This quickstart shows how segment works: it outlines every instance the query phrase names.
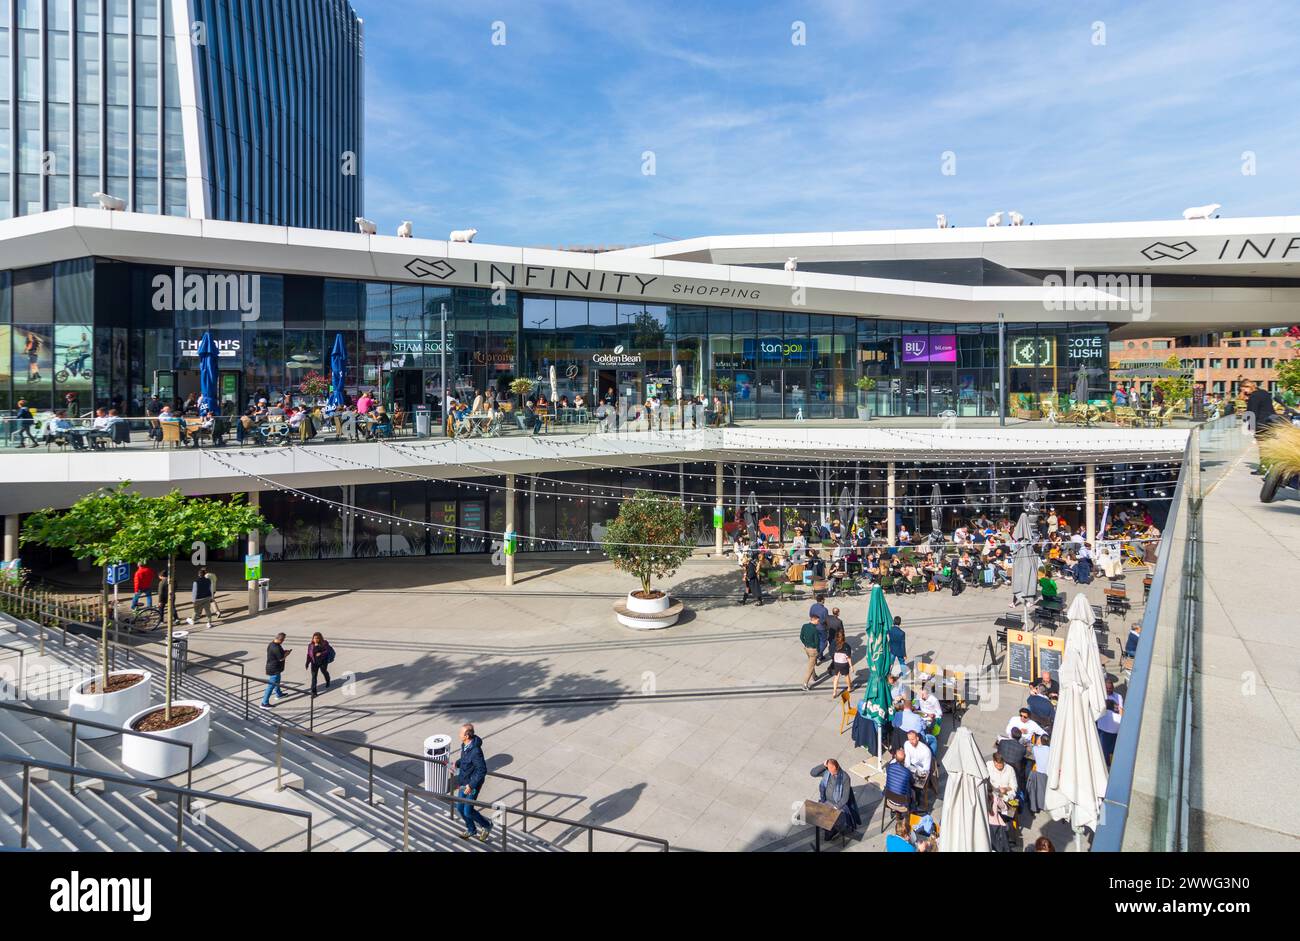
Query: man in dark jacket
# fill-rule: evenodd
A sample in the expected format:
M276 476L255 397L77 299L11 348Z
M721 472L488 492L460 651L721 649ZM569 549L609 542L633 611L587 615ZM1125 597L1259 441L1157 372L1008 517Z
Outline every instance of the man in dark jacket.
M819 660L819 655L822 644L821 629L818 616L812 614L809 621L803 625L800 631L800 641L808 659L808 663L803 685L803 690L811 690L811 684L817 679L816 666Z
M281 678L287 658L292 651L284 649L282 645L287 636L282 631L276 635L272 642L268 644L265 669L268 677L268 684L260 708L271 708L270 698L274 691L278 701L286 697L281 687Z
M744 592L740 603L743 605L751 594L755 597L758 607L763 605L762 595L758 572L758 565L756 555L750 552L745 559L742 575Z
M480 737L475 734L473 725L466 723L460 730L461 749L459 758L455 764L457 779L457 794L476 801L486 778L487 770ZM461 835L464 840L477 836L481 842L488 842L492 825L472 804L458 804L457 807L468 831ZM477 827L481 827L482 831L478 832Z
M888 632L888 641L890 649L891 657L905 667L907 661L906 648L906 635L901 626L902 616L894 616L893 625Z

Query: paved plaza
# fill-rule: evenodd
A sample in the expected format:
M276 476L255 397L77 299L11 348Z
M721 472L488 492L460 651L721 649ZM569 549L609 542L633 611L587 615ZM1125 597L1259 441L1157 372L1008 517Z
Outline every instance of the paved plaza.
M809 600L738 606L738 572L732 560L692 559L670 583L690 609L680 624L663 631L642 634L617 625L611 604L633 584L604 561L522 557L516 588L504 588L501 569L483 560L406 559L280 564L269 567L275 602L268 614L244 618L242 595L222 591L227 617L211 629L194 628L192 662L211 656L244 660L252 674L260 674L265 643L279 629L289 634L289 682L305 680L302 652L311 632L319 629L337 649L336 684L316 702L315 728L416 752L430 733L452 733L468 719L484 738L489 768L527 778L532 809L669 839L676 848L703 850L798 849L810 843L811 830L792 824L793 805L818 793L810 769L832 756L851 768L867 757L840 728L840 708L825 679L810 693L800 689L805 659L797 638ZM996 618L1008 608L1010 589L970 589L956 598L944 592L889 598L892 611L904 618L909 657L978 670ZM999 682L963 719L986 752L1024 697L1024 689ZM869 819L852 849L882 849L878 804L882 776L854 779L860 808ZM828 600L839 607L854 647L861 643L869 596ZM292 696L261 720L307 722L307 699ZM1064 846L1069 831L1039 815L1037 824ZM1128 619L1110 618L1112 644L1117 650ZM222 587L237 583L234 568L218 570ZM231 678L199 672L204 682L227 686ZM1101 604L1102 582L1085 589L1093 604ZM1141 599L1141 575L1130 574L1130 594ZM394 770L411 776L411 762L398 762ZM858 690L866 674L857 663Z

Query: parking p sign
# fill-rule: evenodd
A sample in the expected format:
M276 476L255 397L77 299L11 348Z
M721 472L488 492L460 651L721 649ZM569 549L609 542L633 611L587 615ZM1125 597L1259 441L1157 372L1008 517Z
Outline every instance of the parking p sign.
M106 567L106 573L107 583L111 585L123 584L129 582L131 578L130 564L126 563L113 563Z

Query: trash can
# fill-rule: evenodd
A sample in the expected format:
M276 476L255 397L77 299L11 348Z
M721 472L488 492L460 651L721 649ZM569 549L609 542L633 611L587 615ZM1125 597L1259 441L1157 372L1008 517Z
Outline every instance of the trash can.
M449 773L450 751L452 740L449 735L439 734L428 737L424 743L424 753L427 758L437 758L443 761L426 761L424 765L424 789L436 793L447 793L449 789Z
M270 578L261 578L257 580L258 590L258 611L267 611L269 604L269 590Z
M427 406L417 406L415 413L415 432L418 437L429 437L431 432L431 414Z

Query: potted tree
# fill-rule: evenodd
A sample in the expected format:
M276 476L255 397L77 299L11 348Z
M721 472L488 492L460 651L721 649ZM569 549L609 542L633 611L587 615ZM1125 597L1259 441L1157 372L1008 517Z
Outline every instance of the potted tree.
M140 669L110 671L108 651L109 628L112 621L109 611L107 573L108 565L125 560L112 554L113 542L117 535L139 509L143 498L124 483L116 488L105 488L83 497L69 509L62 512L47 508L34 513L25 521L21 535L21 542L66 550L80 560L88 560L101 569L99 660L96 675L74 684L68 694L68 712L70 716L120 727L132 715L150 704L152 674ZM90 739L112 735L112 731L78 726L78 737Z
M694 547L687 542L686 534L692 532L696 523L697 509L688 510L679 502L640 489L621 504L617 518L607 527L602 548L618 570L634 575L639 579L641 588L628 593L626 600L615 605L618 620L626 626L641 629L665 628L677 622L683 607L680 602L674 604L667 592L653 589L652 580L671 576L692 553Z
M858 420L867 421L871 420L871 407L868 400L864 398L862 394L872 392L877 386L877 379L867 376L863 376L856 380L855 385L859 392L859 401L857 407Z
M535 385L533 381L524 377L520 377L510 381L509 388L511 393L517 396L521 407L527 398L531 393Z
M187 499L177 490L159 498L145 498L111 542L110 554L123 558L165 558L170 589L165 614L166 657L165 703L160 707L146 707L127 718L125 727L192 745L195 763L207 756L211 711L210 704L197 700L173 700L173 654L176 586L175 563L178 553L187 552L199 541L210 550L228 547L252 531L268 532L271 528L257 509L245 505L239 493L227 501L212 499ZM168 777L185 769L186 752L159 741L132 736L123 739L121 763L150 779Z

